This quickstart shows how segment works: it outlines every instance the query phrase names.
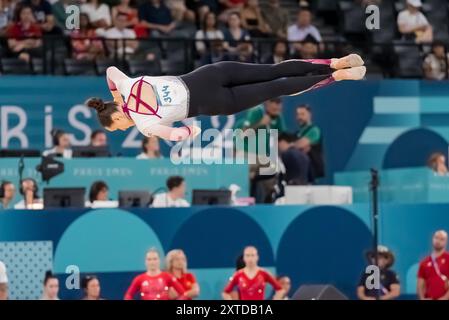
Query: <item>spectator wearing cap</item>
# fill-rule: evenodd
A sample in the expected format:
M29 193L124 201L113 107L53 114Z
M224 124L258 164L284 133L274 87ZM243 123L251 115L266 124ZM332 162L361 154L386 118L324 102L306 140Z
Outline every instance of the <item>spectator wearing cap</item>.
M370 285L375 285L370 278L374 275L370 273L363 272L357 290L357 295L360 300L376 300L378 296L380 300L391 300L397 298L400 294L400 284L396 273L390 269L393 265L395 260L394 254L385 246L377 246L377 265L379 268L379 275L380 279L373 279L379 282L379 289L372 289ZM367 254L367 260L371 265L375 265L375 260L376 252L370 250Z
M449 300L449 253L446 248L447 246L448 236L447 232L443 230L439 230L434 233L432 240L432 250L431 254L422 260L419 265L418 276L417 293L420 300Z
M432 27L425 16L420 10L422 6L421 0L407 0L406 5L406 9L402 11L398 14L397 21L398 28L404 39L413 40L418 43L427 42L431 42L433 39L433 31Z
M5 264L1 261L0 262L0 300L7 300L8 298L8 281L7 272Z
M440 41L435 41L432 46L432 52L426 56L423 65L424 74L426 79L433 80L442 80L448 78L449 68L449 53L446 53L446 49L444 43Z

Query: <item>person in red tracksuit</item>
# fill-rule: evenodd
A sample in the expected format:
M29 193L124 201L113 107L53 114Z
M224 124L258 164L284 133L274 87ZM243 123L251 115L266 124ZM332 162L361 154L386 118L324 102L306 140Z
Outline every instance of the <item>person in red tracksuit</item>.
M169 300L169 291L172 287L178 294L178 299L186 299L185 294L184 296L185 291L181 285L174 276L160 270L160 259L158 251L155 249L150 249L146 255L146 266L147 270L146 272L135 277L127 291L124 298L126 300L132 300L138 292L141 300Z
M254 246L247 246L244 250L243 258L245 263L245 267L235 272L222 294L224 300L232 300L231 293L235 286L238 288L239 296L239 300L264 300L266 284L270 284L275 289L275 294L272 300L281 300L285 293L278 281L268 272L258 266L258 261L259 259L257 250Z
M420 263L418 274L418 285L417 287L419 300L449 300L449 252L446 251L448 236L447 232L443 230L435 232L432 239L433 251L430 256L423 259Z

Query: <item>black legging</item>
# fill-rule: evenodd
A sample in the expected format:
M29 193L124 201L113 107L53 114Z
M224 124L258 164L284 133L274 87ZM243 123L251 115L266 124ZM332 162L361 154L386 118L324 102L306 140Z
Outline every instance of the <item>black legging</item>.
M267 100L284 95L291 95L311 88L326 79L331 79L332 70L328 64L317 64L294 60L291 60L276 64L256 64L232 62L221 62L204 66L180 77L186 84L190 92L189 118L200 115L227 115L234 114L262 103Z

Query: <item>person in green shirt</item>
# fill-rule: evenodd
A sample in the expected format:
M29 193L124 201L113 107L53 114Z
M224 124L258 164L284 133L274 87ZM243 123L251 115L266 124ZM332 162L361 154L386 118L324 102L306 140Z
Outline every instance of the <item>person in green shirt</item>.
M311 162L313 178L319 178L324 176L325 172L322 148L322 134L320 128L313 123L312 118L313 117L311 108L307 105L301 105L296 108L296 119L299 125L299 129L296 134L297 138L296 145L298 148L309 156Z
M235 128L243 129L245 131L249 129L253 129L255 133L256 145L257 147L259 144L259 137L266 137L265 146L266 144L265 154L267 154L270 149L270 129L278 130L278 135L286 130L286 127L284 119L282 115L282 100L279 98L274 98L267 101L262 105L260 105L248 110L245 117L236 123ZM259 129L267 130L265 136L257 134ZM248 151L248 144L245 142L245 151Z
M244 139L242 144L235 144L236 149L236 153L243 151L248 154L248 159L256 162L251 162L250 169L250 177L251 181L250 188L250 194L256 199L256 203L272 203L274 200L275 188L279 181L278 172L276 172L272 175L264 176L260 176L260 167L267 167L266 162L268 157L277 156L277 137L271 137L270 129L278 131L278 137L281 133L286 131L286 127L282 113L282 100L279 98L273 98L260 105L248 110L245 116L238 121L233 129L242 129L245 135L249 139ZM264 139L260 144L264 147L264 151L259 147L259 139ZM253 158L250 154L254 154L255 150L258 157ZM257 150L249 149L249 146L255 146ZM266 130L265 135L261 130ZM243 146L243 150L238 148ZM249 143L250 139L254 139Z

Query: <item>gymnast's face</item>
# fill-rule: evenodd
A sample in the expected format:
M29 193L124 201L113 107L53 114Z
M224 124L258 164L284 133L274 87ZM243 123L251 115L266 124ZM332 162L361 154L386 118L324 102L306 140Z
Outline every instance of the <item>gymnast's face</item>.
M158 253L154 251L149 251L146 256L146 265L147 271L156 271L160 269L160 259Z
M258 253L256 248L252 247L248 247L244 249L244 254L243 258L246 266L249 267L253 267L257 266L259 258Z
M118 111L111 115L112 123L110 126L104 128L107 130L111 132L118 130L125 131L131 127L135 125L135 123L124 114L122 112Z

